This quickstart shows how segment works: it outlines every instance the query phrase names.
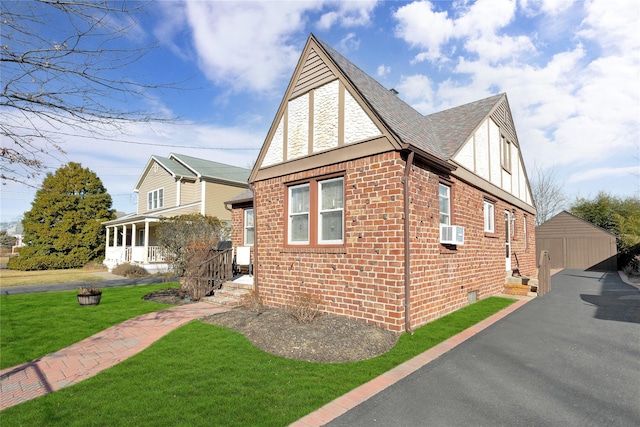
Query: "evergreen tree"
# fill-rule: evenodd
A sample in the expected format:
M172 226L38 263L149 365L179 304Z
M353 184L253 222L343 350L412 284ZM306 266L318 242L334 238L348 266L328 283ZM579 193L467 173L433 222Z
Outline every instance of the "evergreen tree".
M9 268L24 270L40 270L56 268L77 268L104 255L105 231L100 223L114 218L114 212L111 208L112 200L98 176L88 168L84 168L78 163L71 162L56 171L55 174L48 173L44 180L41 188L37 192L30 211L26 212L23 220L24 234L24 242L28 245L21 249L20 256L10 261Z

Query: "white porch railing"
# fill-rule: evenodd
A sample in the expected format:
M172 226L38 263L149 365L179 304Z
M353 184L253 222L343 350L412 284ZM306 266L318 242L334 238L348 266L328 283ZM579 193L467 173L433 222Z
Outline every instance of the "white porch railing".
M146 253L143 246L125 247L110 247L106 248L105 259L115 261L119 263L132 263L166 262L162 249L157 246L148 246Z
M148 249L147 258L148 262L164 262L165 260L162 249L160 247L154 246L149 246Z

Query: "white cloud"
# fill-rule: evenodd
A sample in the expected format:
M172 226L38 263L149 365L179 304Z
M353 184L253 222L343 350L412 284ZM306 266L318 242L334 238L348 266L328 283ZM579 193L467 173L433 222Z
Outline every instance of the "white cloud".
M396 87L401 98L411 105L417 110L423 114L427 114L433 111L432 107L433 103L434 92L431 80L427 76L421 75L414 75L410 76L402 76L400 82Z
M638 176L640 176L640 165L636 166L622 167L611 167L595 168L571 174L568 179L567 182L571 183L596 180L600 180L604 178L621 177L627 177L630 179L634 179L638 180Z
M272 90L274 83L289 75L296 64L301 47L294 36L304 28L304 20L303 13L310 7L310 3L290 2L267 3L263 2L186 2L186 15L192 34L194 47L197 52L200 70L211 80L220 84L230 85L235 90L254 90L265 92Z
M420 52L415 59L419 61L427 59L433 61L441 59L440 47L452 37L454 32L454 24L448 17L447 11L435 12L432 3L425 1L411 3L401 7L395 12L394 16L398 23L395 29L396 36L402 38L413 47L426 49L426 52Z
M622 0L587 0L585 4L586 16L582 23L583 29L577 34L581 37L591 39L599 44L604 48L622 52L634 51L638 54L640 39L638 25L638 19L640 15L640 3L636 1Z
M415 62L428 61L445 61L449 58L442 53L442 48L452 41L462 40L467 52L475 54L487 61L494 62L504 59L509 59L525 54L535 53L536 48L528 36L518 35L511 36L498 34L515 19L516 4L515 0L480 0L467 7L465 3L453 4L455 16L450 16L447 11L436 12L431 2L425 1L411 3L398 9L394 16L398 22L395 31L396 36L402 38L413 47L427 50L418 53L414 58Z
M367 26L371 24L371 19L374 9L380 3L376 0L369 0L365 1L346 1L330 2L327 4L338 9L324 13L316 25L319 30L327 30L336 24L346 28L360 26Z
M360 40L356 37L355 33L349 33L341 39L337 46L338 50L344 54L348 54L350 52L358 50L360 45Z
M422 36L434 14L431 3L425 2L408 4L402 13L395 14L399 27L413 31L397 32L410 46L430 49L426 56L441 52L446 43L460 43L464 48L451 57L439 57L439 69L455 61L448 78L441 81L431 81L433 93L413 91L409 97L403 89L400 94L420 112L430 112L476 100L500 92L507 92L527 163L537 162L546 167L556 164L576 166L598 164L615 155L637 155L640 138L638 123L640 116L640 39L638 35L638 4L632 1L618 7L607 2L591 1L581 4L562 5L551 2L524 2L529 7L536 6L541 13L561 14L573 6L584 7L577 11L585 16L579 26L572 20L554 18L554 25L564 25L561 30L565 40L551 50L542 39L538 50L528 35L506 34L516 14L513 1L492 2L479 1L467 8L456 8L448 15L443 12L438 15L444 22L442 26L453 25L455 32L447 37ZM402 81L404 86L413 87L417 81L427 81L416 75ZM498 10L502 11L497 17L491 14Z
M383 77L387 75L391 72L391 68L390 66L386 66L383 64L382 64L378 66L376 70L376 75L379 77Z
M158 25L154 32L161 42L183 59L192 58L196 61L201 71L211 82L227 87L228 92L253 91L269 93L289 77L297 62L300 51L307 36L306 28L313 13L324 11L315 25L318 29L327 30L335 26L347 28L370 25L373 12L379 2L375 1L341 2L316 0L279 2L255 1L188 1L160 2L164 21ZM342 41L347 52L356 49L360 41L354 35Z
M573 5L574 1L572 0L519 0L519 3L524 12L530 16L534 16L538 14L543 13L552 16L554 16L566 11Z

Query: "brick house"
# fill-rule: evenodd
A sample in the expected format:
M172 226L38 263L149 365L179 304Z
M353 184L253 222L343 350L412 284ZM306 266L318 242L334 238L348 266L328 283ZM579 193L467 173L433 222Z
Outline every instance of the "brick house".
M409 331L474 301L502 292L506 276L516 267L524 275L536 275L534 217L536 213L506 94L500 94L425 117L312 34L307 42L249 179L250 190L227 202L233 209L233 246L251 246L255 274L254 285L265 304L272 306L291 305L300 295L310 294L321 301L323 311L365 321L395 331Z

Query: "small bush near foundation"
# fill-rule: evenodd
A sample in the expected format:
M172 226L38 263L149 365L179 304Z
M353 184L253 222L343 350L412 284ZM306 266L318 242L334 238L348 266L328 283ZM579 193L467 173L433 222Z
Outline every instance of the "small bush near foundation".
M112 273L121 276L128 278L136 278L148 276L150 274L144 268L136 265L128 264L120 264L112 270Z
M321 314L321 301L313 295L309 293L301 293L296 296L293 304L288 307L288 312L300 323L305 324L310 323Z
M253 312L260 313L264 310L264 305L262 299L256 291L252 290L250 293L243 297L242 302L242 306Z
M640 276L640 255L638 255L631 259L631 261L624 267L623 271L629 276Z

